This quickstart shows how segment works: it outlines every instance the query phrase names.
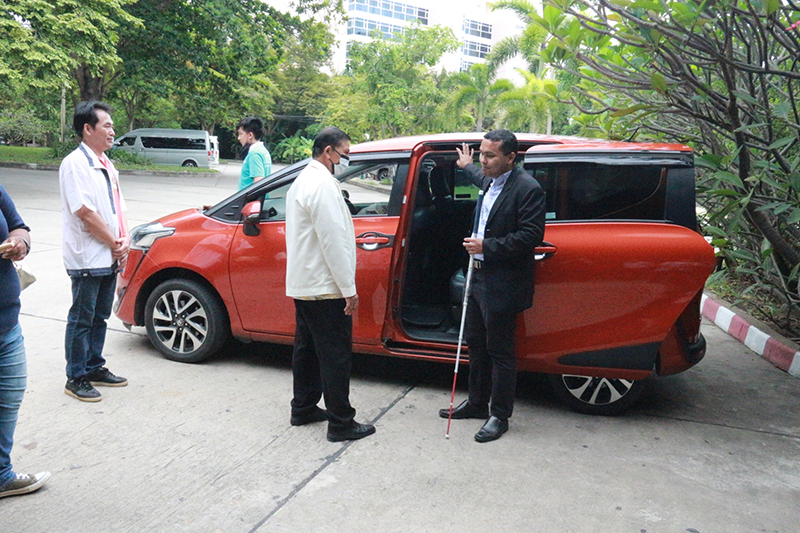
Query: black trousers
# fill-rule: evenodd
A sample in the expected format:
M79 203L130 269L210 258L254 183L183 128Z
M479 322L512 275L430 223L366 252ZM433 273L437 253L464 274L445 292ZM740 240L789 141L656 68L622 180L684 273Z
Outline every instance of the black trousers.
M294 348L292 361L293 375L293 387L292 414L301 416L313 411L323 396L328 414L330 428L335 430L351 427L356 412L350 405L349 396L352 359L352 317L344 314L345 299L310 301L295 299L296 317L296 327Z
M487 299L491 297L486 290L484 272L474 270L466 316L465 327L466 339L469 346L469 402L477 406L488 405L491 398L490 414L501 419L507 419L512 416L516 388L515 328L517 313L512 311L506 312L494 312L487 309Z

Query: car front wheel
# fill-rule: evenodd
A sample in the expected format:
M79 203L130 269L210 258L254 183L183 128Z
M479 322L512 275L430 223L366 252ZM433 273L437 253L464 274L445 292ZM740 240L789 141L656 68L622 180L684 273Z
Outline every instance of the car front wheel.
M187 160L183 162L181 166L184 167L196 167L198 166L196 162L191 160Z
M177 279L160 283L150 295L145 306L146 330L151 341L158 351L168 359L180 362L191 363L201 362L212 356L221 348L228 336L228 322L224 307L213 292L196 281L184 279Z
M566 375L548 375L556 396L572 410L586 414L613 416L621 414L629 408L641 395L645 387L645 380L631 380L564 374Z

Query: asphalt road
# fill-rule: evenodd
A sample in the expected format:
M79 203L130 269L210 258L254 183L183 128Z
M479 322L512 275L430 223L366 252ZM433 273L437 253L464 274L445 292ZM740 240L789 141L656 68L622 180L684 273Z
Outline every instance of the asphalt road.
M222 357L201 365L184 365L161 359L138 327L130 333L113 317L105 349L111 370L130 379L129 387L103 390L102 403L81 403L64 394L63 334L70 297L69 281L61 265L59 183L55 172L0 169L0 183L9 191L33 232L34 250L26 262L40 280L23 293L23 325L29 364L29 384L20 414L12 460L17 471L51 470L53 478L36 494L0 499L0 532L37 532L480 532L485 531L568 532L797 532L800 494L800 381L773 367L712 325L702 327L710 345L705 361L687 373L654 381L640 403L626 417L604 418L574 414L558 403L540 376L522 376L510 432L497 442L479 445L471 439L481 421L453 421L450 440L444 438L446 424L435 412L448 404L453 367L379 357L355 357L351 396L359 420L375 422L378 434L356 443L327 443L324 424L295 428L288 423L292 384L289 348L264 344L234 345ZM237 169L213 177L122 176L132 226L176 210L215 202L235 190ZM465 370L460 374L459 399L466 391Z

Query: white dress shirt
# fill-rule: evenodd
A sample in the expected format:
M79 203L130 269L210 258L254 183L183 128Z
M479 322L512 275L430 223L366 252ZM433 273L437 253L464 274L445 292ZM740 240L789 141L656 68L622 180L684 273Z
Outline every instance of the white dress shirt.
M484 239L485 227L493 206L498 197L502 191L505 184L512 171L508 171L493 180L489 188L484 197L480 214L477 238ZM485 256L481 253L473 256L475 260L483 261Z

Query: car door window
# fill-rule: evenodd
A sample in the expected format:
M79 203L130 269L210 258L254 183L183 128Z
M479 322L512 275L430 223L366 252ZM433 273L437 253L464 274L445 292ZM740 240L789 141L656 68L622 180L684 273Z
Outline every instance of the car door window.
M547 220L633 219L640 220L664 220L666 173L660 165L616 165L576 162L527 163L526 168L539 182L545 190L547 203Z
M399 216L400 203L398 194L402 196L402 191L408 170L408 162L398 161L371 161L355 163L340 177L341 189L351 213L354 217L363 216Z
M288 182L266 193L262 203L261 215L260 219L262 222L267 221L283 221L286 217L286 196L292 182Z
M401 161L383 161L358 163L353 164L340 179L340 187L352 217L399 215L400 200L394 200L402 191L409 165ZM286 197L293 180L291 179L274 188L269 189L262 200L261 221L284 221L286 216Z

